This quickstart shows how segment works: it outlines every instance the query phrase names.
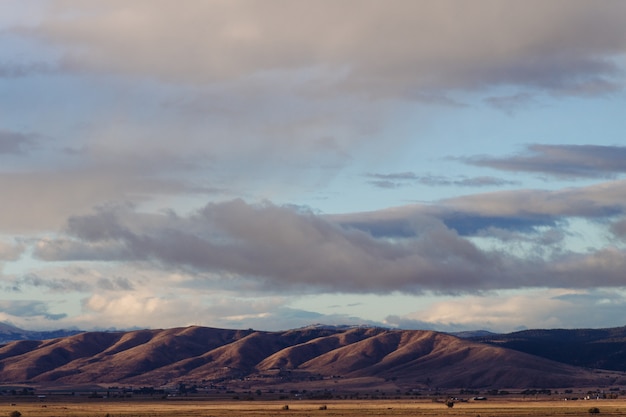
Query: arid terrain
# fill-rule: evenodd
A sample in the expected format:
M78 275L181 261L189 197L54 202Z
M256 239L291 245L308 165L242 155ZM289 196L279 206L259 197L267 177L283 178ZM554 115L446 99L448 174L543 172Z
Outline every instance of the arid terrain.
M622 416L626 410L626 400L613 400L568 402L560 400L542 401L511 400L456 403L452 409L441 403L430 401L337 401L325 402L315 401L281 402L167 401L83 401L13 403L14 405L4 403L0 405L0 415L8 416L12 411L19 411L23 416L42 417L64 416L71 417L101 416L118 417L156 417L177 415L193 417L197 416L226 417L237 416L260 417L280 416L301 417L327 416L342 417L373 416L421 416L425 417L446 416L468 417L485 416L529 417L565 417L590 415L590 409L597 409L602 416Z
M207 389L251 389L345 391L379 389L391 392L424 391L452 388L481 389L511 389L589 387L618 387L626 384L626 373L578 367L514 350L431 331L405 330L392 330L380 328L334 328L314 327L278 332L218 329L194 326L161 330L143 330L124 332L88 332L66 337L40 341L30 340L11 342L0 347L0 374L4 383L49 384L96 384L127 386L174 387L182 385Z

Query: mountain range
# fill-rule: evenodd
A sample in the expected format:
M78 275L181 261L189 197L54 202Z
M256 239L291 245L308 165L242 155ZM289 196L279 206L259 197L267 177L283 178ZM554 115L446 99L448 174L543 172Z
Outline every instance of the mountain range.
M317 326L278 332L221 329L193 326L183 328L143 330L120 332L87 332L45 340L19 340L0 345L0 379L5 383L56 384L119 384L139 386L160 386L179 383L218 384L232 386L279 387L308 386L340 388L388 385L398 389L477 388L519 388L604 387L626 385L626 375L618 364L625 347L619 330L593 331L563 331L555 330L520 332L507 335L482 334L478 337L462 338L432 331L355 327L340 328ZM613 366L608 370L590 369L588 362ZM554 360L569 359L572 363Z
M41 340L64 337L81 333L84 331L78 330L67 330L63 329L47 331L35 331L25 330L6 323L0 323L0 344L4 344L12 341L21 340Z

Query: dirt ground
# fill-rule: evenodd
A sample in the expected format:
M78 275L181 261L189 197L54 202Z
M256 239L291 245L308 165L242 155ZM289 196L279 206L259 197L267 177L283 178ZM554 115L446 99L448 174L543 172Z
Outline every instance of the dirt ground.
M425 400L342 400L320 401L303 400L287 401L241 401L159 400L127 400L105 399L80 400L5 402L0 403L0 417L9 416L16 411L23 417L61 417L66 416L83 417L146 417L179 416L231 417L235 416L260 417L280 416L285 417L313 417L317 416L340 417L373 416L397 416L514 417L544 416L555 417L589 416L591 409L597 408L600 416L626 416L626 399L607 400L567 401L555 399L541 401L518 399L475 401L456 403L451 409L442 403Z

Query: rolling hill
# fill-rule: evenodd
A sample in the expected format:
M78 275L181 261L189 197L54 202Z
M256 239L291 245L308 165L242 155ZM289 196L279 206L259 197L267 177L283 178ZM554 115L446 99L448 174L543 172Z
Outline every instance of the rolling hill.
M619 371L626 371L626 327L618 327L602 329L570 329L528 330L505 334L485 334L467 338L470 340L515 350L572 365L588 368L594 368Z
M626 385L626 375L622 373L584 369L521 352L431 331L393 330L378 328L330 328L314 327L278 332L219 329L193 326L182 328L117 332L88 332L61 338L39 341L16 341L0 346L0 378L6 383L86 384L95 383L160 386L179 382L232 384L242 382L257 386L289 386L315 382L335 387L390 383L400 389L457 388L539 388Z

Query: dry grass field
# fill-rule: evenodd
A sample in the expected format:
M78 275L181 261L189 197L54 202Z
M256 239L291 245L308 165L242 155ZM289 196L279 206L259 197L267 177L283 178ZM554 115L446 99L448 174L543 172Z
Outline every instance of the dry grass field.
M256 401L246 402L224 401L170 400L155 401L147 400L139 401L107 400L101 399L90 401L57 401L4 403L0 404L0 417L9 417L13 411L19 411L22 417L157 417L165 416L204 417L231 417L235 416L250 417L311 417L406 416L416 416L433 417L437 416L460 417L525 417L537 416L557 417L590 416L589 409L597 406L601 416L626 416L626 400L558 401L560 400L538 401L504 400L458 403L452 409L443 404L430 401L386 400L354 401L350 400L318 401L294 401L290 402L270 401Z

